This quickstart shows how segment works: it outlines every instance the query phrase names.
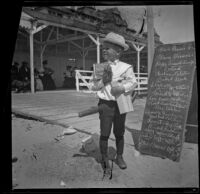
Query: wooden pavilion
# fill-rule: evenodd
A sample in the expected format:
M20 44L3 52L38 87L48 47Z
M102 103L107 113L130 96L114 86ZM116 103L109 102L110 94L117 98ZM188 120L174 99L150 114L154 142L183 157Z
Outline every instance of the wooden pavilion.
M116 8L102 10L98 10L92 7L84 7L86 6L76 9L69 7L23 7L20 22L18 33L18 36L29 38L29 44L26 43L30 48L31 89L31 93L35 93L34 84L35 51L38 53L40 60L39 64L42 68L42 62L44 59L44 53L46 48L50 49L54 45L56 49L51 52L61 52L68 53L69 56L80 55L82 59L82 69L88 69L86 62L86 57L90 51L90 57L97 61L93 62L101 63L100 51L101 51L99 39L105 36L108 32L112 31L122 35L130 46L130 48L122 57L126 63L133 61L137 64L134 65L139 77L141 69L141 62L145 60L143 67L147 65L147 48L148 42L147 37L147 33L139 32L129 28L125 20L123 20L118 9ZM159 36L154 29L154 34L155 46L162 44L160 41ZM16 51L20 44L17 40ZM137 55L134 61L133 55ZM60 47L60 50L57 48ZM142 59L141 55L142 52Z

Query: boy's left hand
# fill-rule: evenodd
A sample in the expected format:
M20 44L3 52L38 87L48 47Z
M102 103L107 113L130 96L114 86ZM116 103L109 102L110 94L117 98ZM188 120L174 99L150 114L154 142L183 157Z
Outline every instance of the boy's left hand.
M125 89L123 85L121 84L114 84L112 85L111 83L111 93L113 96L117 96L125 92Z

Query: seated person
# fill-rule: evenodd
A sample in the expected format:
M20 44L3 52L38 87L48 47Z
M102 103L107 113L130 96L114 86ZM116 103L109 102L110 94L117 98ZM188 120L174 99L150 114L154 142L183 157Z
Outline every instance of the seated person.
M11 86L13 91L14 89L17 93L19 85L18 83L20 78L19 77L19 63L15 62L12 64L11 71Z
M16 92L25 92L29 90L30 90L30 69L28 65L28 62L24 61L23 60L22 65L19 69L19 74L18 81L19 81L21 82L17 82L18 87L18 91Z

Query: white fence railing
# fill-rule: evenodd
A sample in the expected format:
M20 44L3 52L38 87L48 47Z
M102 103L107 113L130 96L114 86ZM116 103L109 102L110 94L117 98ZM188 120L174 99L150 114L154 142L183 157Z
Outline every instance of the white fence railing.
M135 72L136 79L138 83L137 89L136 87L135 90L138 91L138 94L145 92L148 90L148 74L146 73L138 73L140 74L136 73Z
M76 74L76 89L79 93L80 89L80 86L84 86L87 87L87 90L83 90L85 93L86 91L89 92L93 93L93 91L90 91L89 88L89 82L92 78L92 75L93 71L81 70L75 70Z
M90 91L89 88L89 82L92 78L92 75L93 71L81 70L76 70L76 89L79 93L80 89L81 86L85 87L86 89L80 91L86 92L90 92L93 93L93 91ZM143 92L146 92L148 88L148 74L146 73L135 73L136 79L138 83L138 85L136 89L134 90L138 91L139 94Z

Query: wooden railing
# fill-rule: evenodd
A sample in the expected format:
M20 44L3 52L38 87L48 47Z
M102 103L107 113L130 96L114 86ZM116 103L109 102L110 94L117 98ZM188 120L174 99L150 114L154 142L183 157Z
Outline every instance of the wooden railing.
M140 94L146 92L147 92L148 88L148 74L146 73L138 73L140 74L136 73L135 72L136 79L138 83L137 89L136 87L135 90L139 92L137 93Z
M92 75L93 71L81 70L75 70L76 72L76 89L79 93L79 91L88 92L94 93L94 92L89 90L89 82L92 78ZM138 85L136 89L134 90L138 91L138 95L139 94L146 92L147 92L148 87L148 74L146 73L139 73L141 74L135 73L136 79L138 83ZM83 86L87 89L85 89L81 90L80 87Z
M84 86L88 89L86 90L81 90L84 92L89 92L93 93L93 91L89 90L89 82L92 78L92 75L93 71L81 70L75 70L76 74L76 89L79 93L80 90L80 86Z

